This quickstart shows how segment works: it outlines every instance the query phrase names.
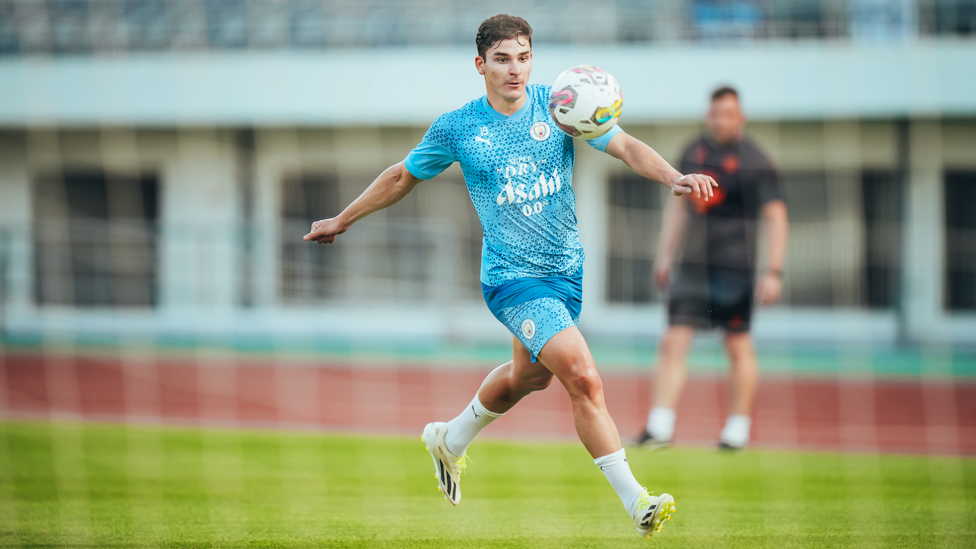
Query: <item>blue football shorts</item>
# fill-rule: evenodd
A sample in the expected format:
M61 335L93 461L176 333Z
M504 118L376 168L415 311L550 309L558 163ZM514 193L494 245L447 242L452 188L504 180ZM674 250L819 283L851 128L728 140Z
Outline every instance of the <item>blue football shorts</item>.
M546 343L556 334L569 327L578 325L582 307L582 267L573 275L536 278L526 278L509 281L493 287L482 284L483 294L487 305L496 318L509 329L531 353L532 362L536 362L538 355Z

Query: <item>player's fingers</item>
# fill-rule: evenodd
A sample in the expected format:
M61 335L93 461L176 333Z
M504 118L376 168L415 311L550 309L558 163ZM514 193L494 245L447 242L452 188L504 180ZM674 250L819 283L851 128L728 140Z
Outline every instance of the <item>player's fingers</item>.
M312 223L310 228L310 232L305 235L303 239L307 241L316 239L316 232L319 226L319 222L317 221Z
M672 183L672 193L676 196L683 196L689 193L687 185L686 176L682 176Z
M686 192L683 182L679 178L679 180L673 183L671 188L673 195L678 196L683 196Z
M696 175L696 181L699 185L702 191L702 193L706 195L706 199L712 196L712 188L708 181L709 177L702 175Z
M320 229L314 228L311 232L305 235L304 239L308 241L317 241L321 237L323 233Z

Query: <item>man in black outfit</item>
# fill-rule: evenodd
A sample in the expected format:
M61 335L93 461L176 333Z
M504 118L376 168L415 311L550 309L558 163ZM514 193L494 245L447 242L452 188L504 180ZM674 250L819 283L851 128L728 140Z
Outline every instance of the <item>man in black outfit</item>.
M753 401L758 380L757 362L749 330L753 303L772 304L779 298L787 237L787 214L775 169L767 157L751 139L743 136L744 120L736 89L723 87L714 92L706 119L707 133L693 141L683 153L680 170L684 173L702 173L712 176L719 184L711 198L686 201L671 200L666 208L654 272L655 283L668 290L669 327L661 341L655 384L654 404L638 444L653 448L669 445L673 436L676 408L686 377L685 359L696 329L722 328L725 332L724 343L731 362L731 410L719 440L720 449L742 449L748 444ZM755 284L757 228L760 214L766 224L768 245L767 265ZM674 254L683 238L682 255L674 270Z

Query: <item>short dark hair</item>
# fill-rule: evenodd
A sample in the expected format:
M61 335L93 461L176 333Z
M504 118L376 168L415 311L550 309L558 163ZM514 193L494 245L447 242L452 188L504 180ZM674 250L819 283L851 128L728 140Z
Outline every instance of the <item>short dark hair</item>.
M519 17L506 14L498 14L485 20L480 24L476 36L476 45L479 56L486 60L486 51L504 40L526 37L531 49L532 35L532 29L528 22Z
M734 97L738 100L739 99L739 95L736 89L730 86L722 86L715 90L711 95L711 101L714 102L725 97L726 96L730 95Z

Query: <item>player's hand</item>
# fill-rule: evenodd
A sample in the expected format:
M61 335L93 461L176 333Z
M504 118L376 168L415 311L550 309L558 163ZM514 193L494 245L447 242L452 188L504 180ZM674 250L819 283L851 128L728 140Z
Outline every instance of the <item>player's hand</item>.
M654 281L658 288L662 290L666 289L669 283L672 266L672 261L670 258L659 256L654 264L653 271L653 275Z
M765 305L770 305L775 303L779 299L782 288L782 283L780 275L776 273L768 272L761 277L757 283L755 291L755 300L759 303Z
M310 232L304 236L304 241L314 241L323 244L329 244L334 242L337 235L344 233L347 229L339 222L337 218L331 218L314 222L311 226Z
M712 187L717 187L718 183L710 176L702 174L687 174L676 180L672 185L672 192L674 196L693 195L706 201L713 195Z

